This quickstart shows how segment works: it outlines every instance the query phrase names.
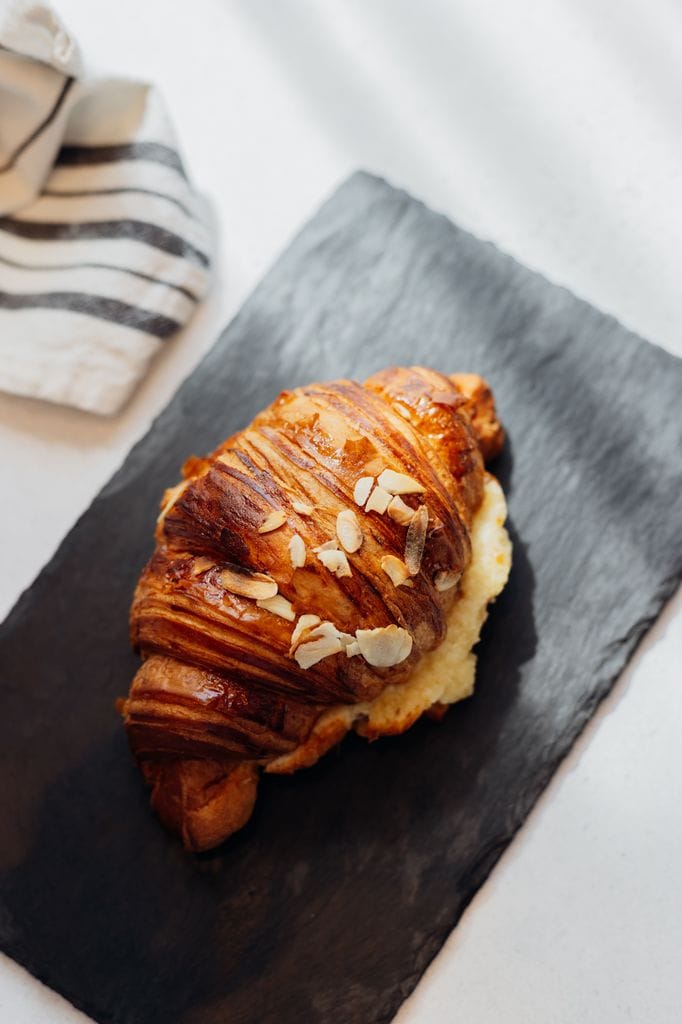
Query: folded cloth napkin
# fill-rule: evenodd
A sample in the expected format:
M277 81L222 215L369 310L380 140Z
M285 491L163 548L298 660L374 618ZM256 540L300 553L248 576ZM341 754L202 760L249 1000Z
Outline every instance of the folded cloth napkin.
M186 322L208 289L212 237L204 204L187 179L166 110L157 92L147 84L123 80L84 79L78 47L49 5L21 0L0 0L0 390L49 400L104 414L116 412L126 401L164 341Z

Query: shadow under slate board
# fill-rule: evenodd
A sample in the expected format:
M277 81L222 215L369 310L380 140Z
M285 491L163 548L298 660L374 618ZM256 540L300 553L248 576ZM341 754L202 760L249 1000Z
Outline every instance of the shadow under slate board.
M378 179L359 173L347 181L303 230L66 539L0 630L0 893L0 947L98 1021L131 1024L252 1024L390 1021L513 836L557 766L676 585L680 572L682 363ZM148 808L146 790L132 763L113 701L126 692L137 663L127 644L127 610L138 573L150 551L158 500L188 454L208 451L286 388L315 379L366 375L385 365L414 363L485 374L493 385L510 441L496 468L509 498L514 564L509 586L493 609L480 647L476 694L436 724L423 721L403 737L370 744L353 737L311 770L265 781L250 825L212 854L192 856L166 835Z

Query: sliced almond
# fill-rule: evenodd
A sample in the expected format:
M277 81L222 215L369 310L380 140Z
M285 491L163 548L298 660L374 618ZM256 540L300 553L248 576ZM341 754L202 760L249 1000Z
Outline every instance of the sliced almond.
M339 550L339 545L337 540L334 539L327 541L313 549L315 553L318 553L326 551L334 551Z
M349 508L338 513L336 524L336 534L342 546L347 552L352 553L356 551L361 547L363 540L363 536L355 512Z
M319 625L321 621L319 616L312 614L305 614L300 616L292 633L290 653L291 654L302 637L304 633L312 629L312 627Z
M350 577L352 574L345 552L340 550L325 549L318 552L318 558L327 569L339 578L344 577Z
M286 513L282 510L274 510L268 514L266 518L258 528L258 533L263 534L271 532L280 528L286 521Z
M215 562L211 559L205 556L201 556L194 559L193 560L190 570L190 574L195 577L207 571L215 566Z
M375 511L381 514L385 513L391 501L391 494L382 487L377 485L372 492L365 506L365 512Z
M342 652L344 648L338 636L330 635L324 635L318 638L307 641L298 646L294 655L295 659L301 668L305 670L327 657Z
M293 508L299 515L306 516L311 516L313 512L313 507L306 503L298 500L296 500L291 503Z
M257 606L267 611L288 621L294 621L296 617L292 604L280 594L274 596L263 600L257 600Z
M425 488L417 480L406 474L400 473L386 468L378 477L378 484L392 494L406 494L425 493Z
M411 576L416 575L420 569L425 544L428 525L428 511L426 505L421 505L416 511L407 531L405 550L405 562Z
M302 537L298 534L294 534L290 540L288 547L290 559L293 568L299 568L304 566L306 561L306 547Z
M306 638L306 640L318 639L324 637L329 638L333 637L337 638L342 642L342 646L345 646L345 638L349 637L351 641L353 637L349 634L341 633L331 621L326 620L318 622L320 623L313 627Z
M356 638L362 655L369 664L375 667L391 667L405 660L411 652L413 643L412 637L406 629L393 624L386 627L356 631Z
M387 512L390 518L402 525L408 525L411 521L414 515L414 510L405 503L399 495L395 495L391 500L388 506Z
M408 568L402 560L395 556L390 554L382 557L381 562L381 568L389 577L392 583L397 587L404 584L409 580L410 574Z
M353 494L355 502L360 506L364 506L374 483L374 478L371 476L366 476L359 478L355 485Z
M455 587L458 583L462 574L453 570L444 570L436 573L434 577L434 583L435 589L439 592L445 592Z
M303 642L297 647L295 657L300 666L305 669L327 656L343 651L356 642L352 635L338 630L332 622L318 620L318 624L309 629L303 638ZM305 618L318 618L314 616L302 616L300 621ZM298 652L303 652L300 657Z
M361 653L360 646L356 639L351 642L351 643L346 645L345 650L346 655L348 658L359 655Z
M341 642L343 647L346 648L356 643L354 635L342 631L336 630L336 634L339 638Z
M190 483L190 480L184 480L175 486L165 491L163 497L163 504L159 515L157 518L157 524L161 524L175 503Z
M227 569L223 569L219 574L221 582L224 588L234 594L258 600L264 600L275 596L278 589L276 581L266 574L258 573L242 573Z

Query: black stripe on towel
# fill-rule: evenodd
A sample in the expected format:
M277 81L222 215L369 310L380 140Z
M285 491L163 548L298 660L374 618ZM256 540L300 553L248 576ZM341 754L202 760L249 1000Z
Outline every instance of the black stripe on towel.
M95 196L105 196L127 194L139 194L148 195L165 200L174 204L185 214L192 219L197 217L181 200L166 193L142 187L121 187L119 188L76 190L72 191L62 190L44 189L41 195L56 198L85 198Z
M128 239L142 242L176 256L192 260L204 267L208 267L209 260L206 254L193 246L180 236L154 224L135 220L120 220L71 223L47 222L38 222L6 217L0 219L0 229L17 236L34 240L71 241L111 239Z
M129 160L146 160L162 164L172 168L186 178L186 173L180 157L177 151L166 145L154 142L138 142L134 143L111 145L69 145L62 147L55 162L59 166L74 166L91 165Z
M122 326L139 330L164 339L178 330L180 324L173 319L114 299L82 293L68 292L54 292L27 294L12 294L0 291L0 308L11 310L39 308L64 310L83 314L116 323Z
M13 260L0 254L0 262L18 269L33 272L42 272L87 269L96 269L123 273L175 290L194 302L199 302L198 296L185 286L167 281L135 269L98 262L83 262L52 264L28 264Z
M64 81L59 93L52 107L40 123L30 134L14 151L0 168L0 174L4 173L12 168L21 155L44 131L51 124L58 113L66 97L74 82L74 78L70 77Z

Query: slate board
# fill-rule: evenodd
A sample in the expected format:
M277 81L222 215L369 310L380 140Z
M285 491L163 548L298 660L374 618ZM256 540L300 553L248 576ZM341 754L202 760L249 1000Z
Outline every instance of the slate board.
M359 173L350 179L304 229L61 546L56 556L16 606L1 630L0 803L0 947L98 1021L131 1024L387 1022L412 988L524 819L556 767L674 588L681 571L680 362L378 179ZM165 834L147 807L147 792L131 762L113 700L126 691L137 664L127 644L127 611L136 577L150 550L157 501L188 453L207 451L290 385L342 375L363 376L387 364L418 361L448 371L478 371L491 380L510 439L497 468L508 495L515 552L511 582L492 612L480 650L476 696L451 711L441 725L424 722L403 737L369 745L353 737L311 771L263 781L255 815L248 828L212 854L192 857Z

